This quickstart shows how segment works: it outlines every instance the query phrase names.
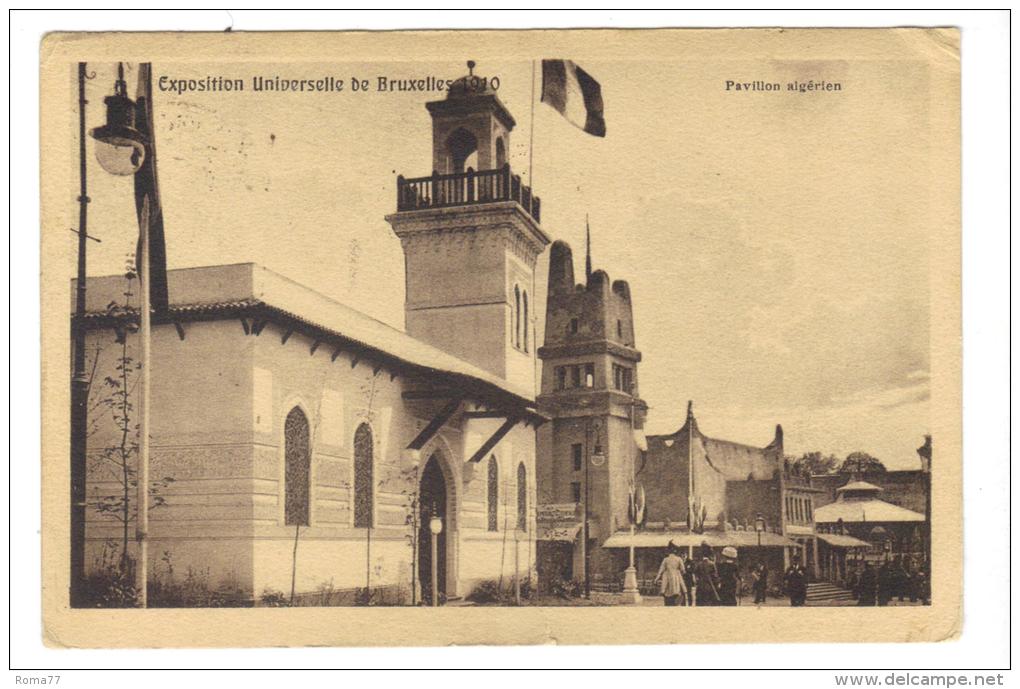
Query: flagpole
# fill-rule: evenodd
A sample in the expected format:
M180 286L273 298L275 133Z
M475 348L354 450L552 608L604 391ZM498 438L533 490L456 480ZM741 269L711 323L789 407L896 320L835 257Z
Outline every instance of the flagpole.
M694 532L694 498L693 491L694 485L693 474L694 470L692 445L693 437L692 421L693 419L692 404L689 400L688 407L688 416L687 420L688 432L688 523L689 531ZM689 556L693 561L693 544L689 542L688 548L689 552Z
M139 456L137 478L137 497L136 536L138 544L137 579L137 591L139 607L147 608L148 518L149 455L150 450L149 435L151 375L150 365L151 357L151 325L149 244L150 200L147 194L144 198L140 220L141 250L141 302L140 306L141 320L140 328L141 398Z
M586 214L586 259L585 268L586 284L589 282L592 274L591 241L589 218L587 211Z
M530 136L529 139L529 156L528 179L528 185L534 193L533 176L533 161L534 139L535 103L536 67L536 62L533 58L532 63L531 96Z
M89 379L85 371L86 363L85 351L86 343L84 318L86 310L86 289L87 215L89 199L87 194L86 133L86 103L85 82L87 78L86 62L80 62L78 66L79 110L79 170L80 174L77 272L75 316L72 322L73 344L73 368L71 392L70 523L70 603L72 607L80 607L84 604L85 570L86 471Z

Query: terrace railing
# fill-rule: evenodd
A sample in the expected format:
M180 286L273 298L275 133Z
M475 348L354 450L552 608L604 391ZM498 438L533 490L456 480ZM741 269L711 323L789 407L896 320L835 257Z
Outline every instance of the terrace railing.
M411 178L397 177L397 211L405 211L479 204L501 201L515 201L539 224L542 206L539 197L534 195L530 187L522 184L520 176L512 173L510 166L506 164L500 169L477 171L469 168L463 173L441 175L434 171L430 177Z

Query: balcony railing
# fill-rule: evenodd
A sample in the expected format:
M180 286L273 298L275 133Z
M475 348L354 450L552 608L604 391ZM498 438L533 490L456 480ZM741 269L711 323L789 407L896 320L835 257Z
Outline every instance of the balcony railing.
M500 169L477 171L469 168L463 173L443 175L433 172L432 176L407 179L400 175L397 179L397 211L404 211L478 204L502 201L516 201L538 224L540 220L541 206L540 199L533 194L530 187L522 184L520 176L513 173L508 163Z

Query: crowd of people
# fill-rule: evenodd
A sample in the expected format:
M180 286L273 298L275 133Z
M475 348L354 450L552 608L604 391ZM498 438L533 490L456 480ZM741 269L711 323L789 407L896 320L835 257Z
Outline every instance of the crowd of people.
M753 596L753 605L765 604L769 589L769 570L764 562L757 563L742 575L737 563L737 550L732 547L723 547L717 560L714 550L704 542L692 558L683 549L670 542L655 579L666 606L737 606L746 592ZM900 557L877 565L869 561L861 561L849 574L847 585L860 606L884 606L895 600L928 604L930 599L930 582L924 569L915 570ZM782 576L782 591L793 607L804 606L807 601L809 576L804 566L794 559Z
M930 602L930 581L923 568L915 570L900 558L891 561L887 559L877 566L869 561L864 561L849 573L847 584L857 600L859 606L885 606L895 599L901 602L908 600L913 603L920 602L926 605Z
M737 550L731 546L723 548L717 563L713 549L704 542L695 557L686 556L681 548L670 542L655 579L666 606L737 606L744 591L745 583L749 584L755 605L765 603L768 587L768 571L765 563L760 563L751 569L749 583L742 577L737 564Z

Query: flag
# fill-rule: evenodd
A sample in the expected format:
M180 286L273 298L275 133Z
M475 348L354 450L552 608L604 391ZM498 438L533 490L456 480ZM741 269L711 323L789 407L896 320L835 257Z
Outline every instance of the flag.
M605 137L606 129L603 113L603 103L600 84L586 72L569 60L557 60L542 60L543 83L541 100L559 111L568 121L594 136Z
M169 303L167 279L165 236L157 173L152 102L152 80L150 63L142 63L139 67L138 85L136 95L136 126L147 142L147 150L142 166L134 176L136 210L138 215L140 232L148 232L149 266L148 285L151 309L157 313L166 312ZM136 265L141 275L141 234L136 255ZM146 210L146 197L149 203Z

